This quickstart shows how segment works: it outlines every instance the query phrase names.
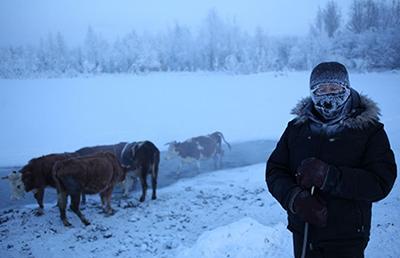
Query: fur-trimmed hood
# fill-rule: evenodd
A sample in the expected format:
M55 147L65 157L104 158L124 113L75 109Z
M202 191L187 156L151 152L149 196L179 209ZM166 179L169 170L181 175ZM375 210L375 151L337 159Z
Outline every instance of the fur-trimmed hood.
M345 127L353 129L363 129L372 124L379 122L380 110L376 102L371 99L367 96L359 93L352 88L351 95L352 106L350 112L344 118L341 122ZM310 118L313 107L313 103L311 97L306 97L299 101L297 105L292 109L291 114L296 115L296 124L300 124L306 122Z

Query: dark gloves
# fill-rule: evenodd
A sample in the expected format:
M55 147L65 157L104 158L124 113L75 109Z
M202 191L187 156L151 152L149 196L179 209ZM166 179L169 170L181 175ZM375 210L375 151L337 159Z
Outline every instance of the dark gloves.
M313 185L320 189L323 189L325 181L327 177L329 169L329 165L322 161L316 158L312 157L313 158L308 158L303 160L301 164L297 169L296 178L298 184L304 188L311 188Z
M319 227L325 227L327 223L327 209L326 202L321 198L311 195L309 191L305 190L301 190L294 195L293 194L292 203L293 203L291 208L293 212L297 214L300 218L309 223ZM329 170L329 165L319 159L312 157L303 160L301 164L297 169L296 178L297 183L303 188L310 188L314 186L320 189L323 189Z
M293 207L293 211L298 214L300 218L309 223L319 227L325 227L327 223L327 209L326 204L323 200L311 195L307 190L303 190L295 196Z

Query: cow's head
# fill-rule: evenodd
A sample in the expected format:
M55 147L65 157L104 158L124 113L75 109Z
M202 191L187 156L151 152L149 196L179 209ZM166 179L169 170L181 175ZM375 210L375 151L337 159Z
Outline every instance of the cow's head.
M28 192L33 190L37 188L36 184L37 184L35 176L33 170L34 169L32 166L28 165L20 169L21 179L25 188L25 191Z
M168 148L165 158L167 160L169 160L177 156L177 153L176 148L179 143L175 141L174 141L164 144L169 147Z
M4 179L8 179L10 185L11 191L11 199L14 200L23 198L25 194L25 188L24 184L22 180L22 174L17 172L18 171L13 171L7 176L1 178Z
M140 164L140 157L137 156L138 152L142 146L143 142L139 142L135 144L129 149L129 155L127 155L127 164L123 164L128 168L128 171L132 171L138 168Z

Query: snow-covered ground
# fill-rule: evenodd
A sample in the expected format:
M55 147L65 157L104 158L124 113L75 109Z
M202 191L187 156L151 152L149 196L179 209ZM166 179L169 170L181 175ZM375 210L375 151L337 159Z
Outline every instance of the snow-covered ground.
M0 165L21 165L32 157L51 152L71 151L84 146L129 140L150 139L162 148L164 143L175 139L179 140L217 130L221 130L229 141L244 141L254 139L277 139L291 117L290 110L300 98L307 95L308 73L266 74L235 76L220 74L187 74L167 73L142 76L103 76L87 78L40 80L0 80L0 118L2 125L0 137ZM67 214L74 227L65 229L59 218L59 214L54 202L46 204L46 215L36 218L31 211L37 205L30 205L0 210L0 257L160 257L292 257L291 235L286 229L286 216L284 211L268 192L264 182L265 163L244 167L204 173L192 178L186 178L158 190L158 200L138 204L136 193L129 199L119 199L116 193L113 203L118 212L113 216L107 217L100 213L99 198L94 195L83 212L93 224L85 228L70 210ZM372 73L349 75L354 88L367 94L380 104L383 114L382 118L398 161L400 149L400 118L397 105L400 94L400 73ZM388 197L374 206L372 235L366 254L366 258L391 257L400 257L400 220L399 216L400 198L399 182Z
M46 204L46 214L41 217L34 217L31 212L32 206L6 211L2 213L0 229L2 257L19 257L23 256L44 257L75 257L79 256L92 257L110 257L117 254L121 257L186 257L193 254L199 254L191 257L203 257L202 252L216 254L206 257L219 257L220 252L231 252L235 256L235 250L227 247L235 242L240 243L247 235L261 236L260 232L265 230L264 237L246 248L252 252L280 257L284 250L290 250L290 235L285 229L283 211L267 192L264 182L264 164L203 174L191 179L185 179L171 186L161 189L158 194L159 198L154 201L149 200L138 205L138 195L126 200L114 200L114 207L119 210L113 217L106 217L99 213L99 198L93 197L84 211L87 218L91 220L92 225L85 227L74 214L68 211L68 217L75 228L65 228L60 221L58 210L53 204ZM211 239L215 244L204 250L202 246ZM213 240L217 236L219 243ZM260 221L264 226L258 227Z
M0 257L143 257L203 257L208 258L231 257L264 257L277 258L292 257L292 247L291 236L286 227L286 216L283 210L268 192L264 182L264 163L251 166L228 170L217 171L181 181L159 190L158 199L154 201L148 200L142 204L137 203L138 195L133 196L129 199L114 198L113 204L117 211L113 217L106 217L100 213L99 200L96 196L92 197L83 212L92 224L86 228L70 210L67 214L74 228L65 228L59 218L59 213L54 203L46 203L46 214L41 217L35 217L32 212L33 205L17 209L3 210L0 216ZM374 206L373 226L371 240L365 256L371 258L388 257L400 257L400 220L398 214L400 203L399 183L388 198Z

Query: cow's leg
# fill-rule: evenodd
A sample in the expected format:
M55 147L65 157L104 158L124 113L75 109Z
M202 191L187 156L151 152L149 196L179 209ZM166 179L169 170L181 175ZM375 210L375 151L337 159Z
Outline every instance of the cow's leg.
M38 188L34 194L34 198L35 198L39 206L35 213L36 216L40 216L44 214L44 207L43 202L44 192L44 188Z
M62 191L58 191L58 204L60 212L60 217L65 227L66 226L71 226L71 223L69 223L66 217L66 212L67 200L67 196L66 192Z
M179 163L179 165L177 169L177 173L175 174L180 175L181 172L184 165L184 161L182 159Z
M151 165L151 169L152 185L152 200L155 200L157 198L156 195L157 184L158 170L158 163L157 165L154 161Z
M214 169L217 169L218 167L218 156L216 153L213 157L214 165Z
M126 177L124 181L123 182L123 186L124 190L123 197L128 197L129 195L129 191L134 182L133 177L134 176L132 171L129 171L126 175Z
M223 162L224 150L221 149L219 155L218 154L219 159L218 157L219 165L218 163L219 167L219 168L223 168L223 164L222 160Z
M76 193L76 194L71 195L71 206L70 206L72 211L78 216L84 225L90 225L90 223L81 212L79 207L80 205L80 201L81 195L80 193Z
M104 192L101 192L100 194L102 206L103 212L106 212L106 200Z
M216 153L214 156L214 165L215 169L221 169L222 167L222 154L220 153Z
M84 207L86 204L86 195L83 193L82 192L81 203Z
M101 198L101 202L103 211L104 213L108 213L107 206L108 205L106 195L107 191L106 193L107 190L104 191L99 194Z
M147 184L146 175L147 177L147 167L142 167L140 168L141 170L139 175L140 183L141 181L142 191L142 196L140 198L140 202L144 202L146 196L147 188L148 187Z
M109 187L104 191L100 193L100 195L103 205L104 212L108 215L113 215L115 211L112 209L111 204L111 199L113 188L114 187Z

